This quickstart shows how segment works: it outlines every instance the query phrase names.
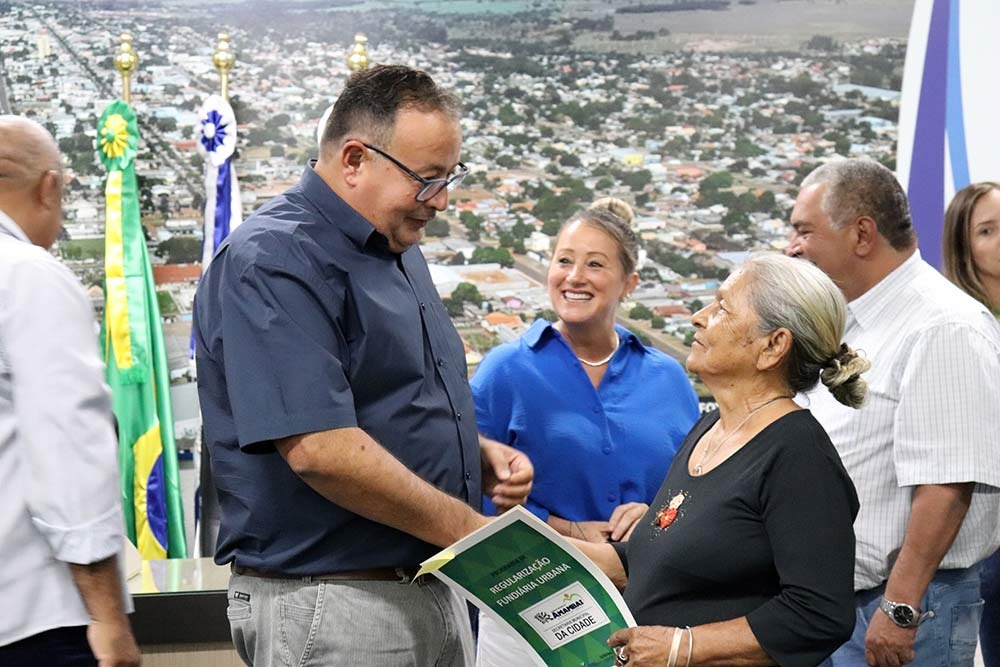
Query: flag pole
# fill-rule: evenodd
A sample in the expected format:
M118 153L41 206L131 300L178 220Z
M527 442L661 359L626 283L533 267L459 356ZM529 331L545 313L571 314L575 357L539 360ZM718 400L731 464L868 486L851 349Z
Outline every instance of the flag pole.
M132 73L138 68L138 57L132 45L133 38L131 34L127 32L123 32L120 36L121 43L118 52L114 58L114 64L122 77L122 100L127 104L131 104L131 81Z
M223 99L228 101L228 85L229 73L235 65L235 56L231 49L230 42L230 36L226 33L219 33L215 50L213 54L213 63L220 76L220 94Z
M123 97L110 103L97 121L98 156L107 171L105 193L105 308L102 322L106 380L111 389L113 410L117 419L123 507L126 532L145 560L187 556L166 351L154 280L142 227L135 162L140 138L136 113L129 103L131 79L139 63L129 33L123 33L113 63L123 77Z

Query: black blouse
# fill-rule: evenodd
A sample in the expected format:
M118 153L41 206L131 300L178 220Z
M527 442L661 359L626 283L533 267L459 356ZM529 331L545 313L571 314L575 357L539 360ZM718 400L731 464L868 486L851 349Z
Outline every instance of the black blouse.
M725 461L700 477L691 476L687 470L691 452L701 437L719 418L717 410L704 416L689 433L651 507L626 544L615 545L629 575L625 598L639 625L693 626L746 616L759 645L779 664L796 667L817 665L851 636L855 624L853 583L855 539L852 524L860 506L854 487L825 431L807 410L797 410L776 420Z

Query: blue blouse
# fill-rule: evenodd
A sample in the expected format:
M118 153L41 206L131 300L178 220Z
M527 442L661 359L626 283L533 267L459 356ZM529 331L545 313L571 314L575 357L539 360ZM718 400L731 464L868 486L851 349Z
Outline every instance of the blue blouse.
M488 437L509 444L528 454L535 468L534 486L526 507L544 521L551 513L571 521L608 520L615 507L628 502L651 502L664 479L673 458L699 414L697 398L681 365L658 350L645 347L628 329L616 326L621 341L598 388L594 387L568 343L548 321L538 319L521 338L492 349L481 362L471 382L480 433ZM496 512L486 498L484 513Z

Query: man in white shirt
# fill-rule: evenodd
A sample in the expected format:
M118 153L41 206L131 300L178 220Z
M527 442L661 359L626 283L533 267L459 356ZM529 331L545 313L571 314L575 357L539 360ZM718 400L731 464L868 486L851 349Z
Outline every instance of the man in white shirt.
M804 180L792 214L793 233L788 253L814 262L842 288L849 302L844 342L871 358L868 403L858 411L846 409L817 391L806 394L804 402L827 430L857 488L862 507L855 523L857 542L855 577L857 620L854 637L831 657L834 667L916 665L972 666L981 609L978 564L997 548L1000 501L1000 459L995 448L1000 422L1000 329L987 309L947 281L920 257L905 195L891 171L871 160L841 160L819 167Z
M104 382L90 303L76 277L45 250L55 241L61 226L62 173L59 152L50 134L36 123L16 116L0 116L0 599L0 664L5 667L66 666L126 667L140 664L140 656L126 616L132 605L123 588L119 565L123 536L115 438L108 390Z

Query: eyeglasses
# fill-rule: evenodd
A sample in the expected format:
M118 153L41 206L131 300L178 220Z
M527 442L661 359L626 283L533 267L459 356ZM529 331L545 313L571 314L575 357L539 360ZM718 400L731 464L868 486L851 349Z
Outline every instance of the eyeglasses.
M417 202L425 202L433 198L444 189L450 190L460 184L469 172L468 167L460 161L457 166L458 171L445 178L428 179L419 175L395 158L378 148L362 142L365 147L387 159L412 178L421 184L421 188L417 192L415 198Z

